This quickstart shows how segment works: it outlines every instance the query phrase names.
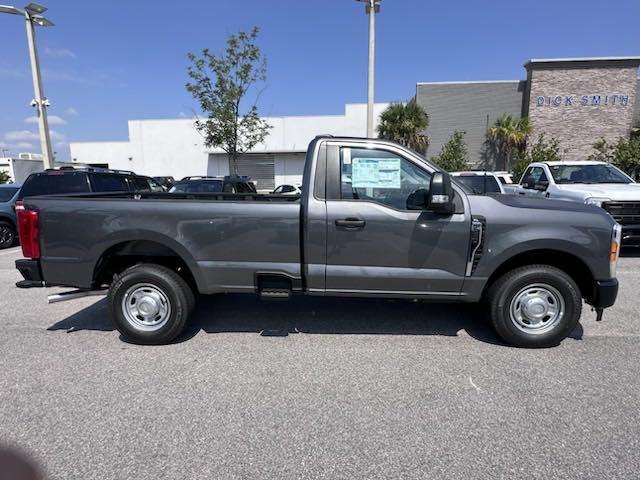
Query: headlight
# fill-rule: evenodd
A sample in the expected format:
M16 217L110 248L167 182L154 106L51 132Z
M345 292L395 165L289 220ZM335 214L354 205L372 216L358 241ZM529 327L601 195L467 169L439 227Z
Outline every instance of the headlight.
M620 224L616 223L613 228L611 243L610 248L610 277L612 278L616 277L617 271L617 264L620 252L621 246L622 228Z
M602 208L602 204L611 200L607 198L597 197L589 197L585 199L584 203L588 205L594 205Z

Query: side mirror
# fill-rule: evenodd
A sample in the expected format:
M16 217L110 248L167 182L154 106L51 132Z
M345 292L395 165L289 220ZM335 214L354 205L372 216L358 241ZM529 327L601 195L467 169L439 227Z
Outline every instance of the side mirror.
M456 210L453 202L453 188L452 188L450 176L441 172L435 172L431 178L430 187L427 197L427 210L437 213L450 215Z
M534 185L534 189L538 191L546 191L549 185L549 182L547 181L540 181Z
M528 189L534 189L535 185L535 182L532 176L527 176L529 177L525 177L524 181L522 183L522 187Z

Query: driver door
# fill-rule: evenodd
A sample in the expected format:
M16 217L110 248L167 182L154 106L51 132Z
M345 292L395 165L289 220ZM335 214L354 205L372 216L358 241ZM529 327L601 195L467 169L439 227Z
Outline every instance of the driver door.
M362 144L329 146L327 185L340 185L327 199L327 246L326 291L336 293L367 294L433 295L446 296L459 294L464 277L470 237L470 214L465 213L462 197L457 193L459 207L455 214L443 215L424 210L424 204L417 206L416 199L424 198L431 179L430 167L417 159L404 154L403 150L390 147L365 148Z

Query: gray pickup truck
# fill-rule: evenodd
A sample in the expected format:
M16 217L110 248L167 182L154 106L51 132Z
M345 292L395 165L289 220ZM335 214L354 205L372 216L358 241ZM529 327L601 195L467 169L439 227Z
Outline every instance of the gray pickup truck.
M217 193L207 194L128 193L59 195L26 198L18 207L20 237L25 258L15 262L24 279L17 286L68 286L78 290L52 296L49 301L107 292L110 315L121 334L131 341L148 344L169 342L182 333L198 294L255 293L266 299L283 299L296 295L404 298L430 301L485 302L496 332L510 345L537 347L556 345L573 331L581 315L583 298L602 315L602 310L614 303L617 293L616 267L622 230L610 215L595 206L505 195L475 195L415 153L389 141L322 136L311 141L307 155L301 196Z

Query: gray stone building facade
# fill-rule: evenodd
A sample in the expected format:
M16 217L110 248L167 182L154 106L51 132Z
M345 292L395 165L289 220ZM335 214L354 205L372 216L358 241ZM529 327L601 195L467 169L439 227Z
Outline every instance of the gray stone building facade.
M640 81L637 76L640 57L610 57L604 58L554 59L530 60L524 65L527 73L526 80L498 81L417 83L416 100L430 115L430 124L426 134L430 137L429 157L437 154L456 129L467 133L465 137L469 150L469 161L473 166L499 170L504 167L503 160L497 157L486 137L487 129L505 113L515 117L528 116L533 126L533 139L542 133L560 140L563 157L568 160L584 159L591 154L593 143L601 137L611 141L628 136L632 128L640 119L640 102L636 101L640 93Z

